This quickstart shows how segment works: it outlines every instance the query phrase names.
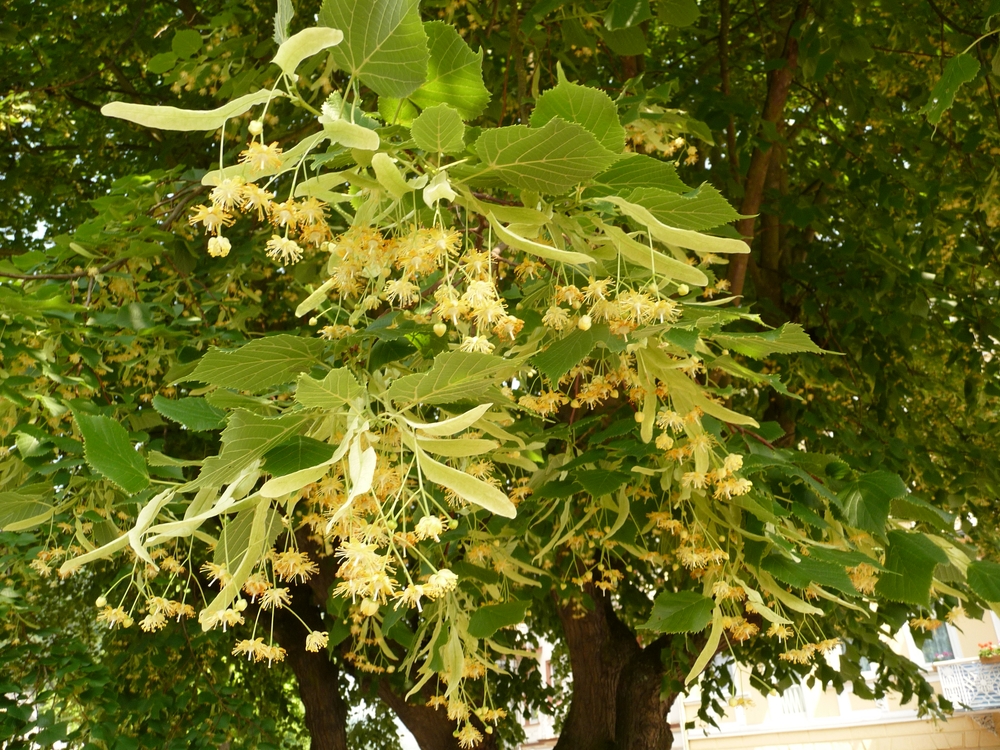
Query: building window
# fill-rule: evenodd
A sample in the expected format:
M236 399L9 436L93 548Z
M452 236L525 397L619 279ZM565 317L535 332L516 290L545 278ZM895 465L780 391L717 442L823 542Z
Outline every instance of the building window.
M925 660L928 664L934 662L954 659L955 655L949 632L946 625L941 625L933 631L930 635L924 642L921 648L922 653Z
M781 713L786 716L806 716L806 704L804 691L801 684L796 683L791 686L782 693L780 700Z

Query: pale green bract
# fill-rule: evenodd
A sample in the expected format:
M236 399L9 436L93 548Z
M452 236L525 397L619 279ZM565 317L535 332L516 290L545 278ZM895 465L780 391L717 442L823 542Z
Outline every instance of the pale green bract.
M284 96L284 92L279 90L264 89L242 96L216 109L204 111L179 109L174 107L145 105L122 102L112 102L103 106L100 111L106 116L124 119L149 128L178 131L208 131L215 130L223 126L227 120L245 113L254 106L266 103L275 97Z
M280 67L285 74L292 75L302 60L330 47L337 45L343 40L344 36L340 30L320 27L313 27L302 30L282 43L272 62Z

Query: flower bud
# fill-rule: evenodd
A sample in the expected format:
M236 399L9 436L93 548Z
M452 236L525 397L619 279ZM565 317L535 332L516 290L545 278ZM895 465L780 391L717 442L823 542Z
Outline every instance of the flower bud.
M444 322L440 322L433 325L433 330L436 336L443 337L447 332L447 326Z
M107 600L105 596L101 595L97 599L95 603L96 607L101 608L107 606Z
M248 129L249 133L254 136L262 134L263 128L263 123L259 120L251 120L249 124Z
M686 284L680 284L677 289L677 293L681 296L686 296L690 291L690 287Z
M590 329L592 325L592 319L590 315L583 315L579 320L577 324L578 329L582 331L586 331Z

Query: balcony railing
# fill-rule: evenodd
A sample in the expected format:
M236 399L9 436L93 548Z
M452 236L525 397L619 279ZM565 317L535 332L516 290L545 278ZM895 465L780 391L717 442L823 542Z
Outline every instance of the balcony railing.
M941 688L944 696L955 704L956 709L978 711L1000 709L1000 664L989 664L981 663L978 658L937 662L935 665L939 674Z

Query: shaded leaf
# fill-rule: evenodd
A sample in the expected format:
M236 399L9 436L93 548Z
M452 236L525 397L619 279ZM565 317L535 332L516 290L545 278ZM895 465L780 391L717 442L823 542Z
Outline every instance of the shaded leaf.
M319 363L319 358L325 347L325 342L317 338L306 338L285 334L255 340L234 351L226 351L214 348L205 355L191 375L190 379L227 388L251 391L260 391L281 383L289 382L298 374Z
M683 229L696 230L707 230L732 222L741 217L716 188L706 183L693 192L680 194L657 188L640 188L629 194L628 200L646 208L658 219L665 224Z
M467 631L471 636L478 638L488 638L502 628L511 626L522 622L531 603L527 601L514 601L480 607L473 612L469 619Z
M2 492L0 496L0 531L9 532L25 530L33 527L49 519L55 510L52 505L38 499L24 496L14 492Z
M337 446L304 436L296 435L289 440L269 450L263 457L263 469L274 476L281 476L293 473L306 468L314 467L329 461L337 450Z
M883 537L890 510L892 499L907 495L906 486L898 476L889 472L880 471L864 475L846 485L838 494L845 513L848 524L861 530L866 531L879 537Z
M963 53L951 58L946 65L941 77L932 90L928 101L918 112L927 116L929 123L937 125L944 114L952 105L959 89L964 84L973 80L980 70L980 64L971 54Z
M196 397L189 397L173 400L158 395L153 397L152 406L165 417L184 426L193 431L203 431L217 429L223 426L225 422L225 412L209 404L204 398Z
M90 416L74 412L74 416L84 438L85 457L89 466L125 491L132 494L138 493L149 484L148 471L144 460L131 443L126 430L115 420L102 416Z
M712 599L692 591L682 591L678 592L662 592L655 599L649 620L637 628L663 633L699 632L705 629L712 620L715 605Z

